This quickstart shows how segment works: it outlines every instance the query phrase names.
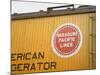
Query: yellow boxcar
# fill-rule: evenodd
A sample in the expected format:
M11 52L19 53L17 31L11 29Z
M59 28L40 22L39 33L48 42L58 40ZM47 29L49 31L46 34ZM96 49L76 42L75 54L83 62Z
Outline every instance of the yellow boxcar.
M52 10L55 8L61 8L59 7L52 7L47 9L49 10L45 11L35 12L31 13L13 14L12 16L11 35L11 73L14 74L24 74L42 72L48 72L63 71L82 70L95 69L96 67L96 42L96 7L94 6L81 6L77 8L64 9L60 10ZM71 53L70 50L73 49L73 50Z

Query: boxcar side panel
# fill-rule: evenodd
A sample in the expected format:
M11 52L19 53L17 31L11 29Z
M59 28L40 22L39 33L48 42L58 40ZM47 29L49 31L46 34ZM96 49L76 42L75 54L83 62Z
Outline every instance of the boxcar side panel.
M32 53L36 52L36 53L40 52L44 52L45 57L43 58L45 59L41 59L25 60L21 59L21 60L12 61L12 64L24 63L28 63L33 64L31 63L46 62L55 62L56 60L56 69L50 69L44 70L44 68L42 65L41 70L37 69L38 70L27 70L17 71L18 70L11 72L14 73L24 73L31 72L29 73L40 72L47 72L54 71L77 70L92 69L93 64L93 55L91 56L90 54L91 50L90 46L92 46L91 43L93 43L93 41L91 42L90 38L91 39L94 39L90 37L90 31L91 21L90 16L91 16L95 17L95 13L85 13L83 14L76 14L70 15L56 16L52 17L36 18L27 19L19 20L13 20L12 23L12 54L15 53L15 54L20 53ZM80 29L81 30L83 39L82 40L82 45L78 53L71 57L67 58L62 58L56 55L53 51L51 45L51 41L52 35L56 28L61 25L67 23L72 23L78 26ZM34 65L37 67L38 67L38 65ZM94 59L94 63L95 63L95 61ZM95 68L95 66L94 64L94 68ZM94 26L95 28L95 23ZM95 48L94 51L95 53ZM23 67L22 65L21 68ZM94 41L95 43L95 40ZM94 58L95 59L95 57Z

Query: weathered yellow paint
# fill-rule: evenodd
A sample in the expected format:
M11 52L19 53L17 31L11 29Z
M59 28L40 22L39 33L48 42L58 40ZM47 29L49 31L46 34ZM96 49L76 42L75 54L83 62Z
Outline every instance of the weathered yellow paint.
M93 39L90 35L91 34L90 30L92 23L91 25L91 21L90 16L95 17L95 13L86 13L82 14L76 14L70 15L56 16L52 17L36 18L30 19L16 20L12 20L12 43L11 50L12 48L12 53L23 53L32 52L30 53L37 52L45 52L45 57L44 59L30 60L26 61L28 60L19 61L21 60L16 61L12 61L12 64L23 63L27 63L29 62L30 64L34 62L35 63L40 62L44 62L44 61L48 62L52 61L56 61L57 63L56 69L50 70L43 70L27 71L19 71L11 72L16 74L19 73L26 73L43 72L57 71L74 70L82 70L95 68L95 60L93 63L92 61L96 59L95 58L95 54L91 56L91 51L92 53L91 46L93 45L95 46L95 44L93 44L93 41L91 42L92 38ZM82 33L83 38L82 43L82 45L78 53L71 57L67 58L62 58L56 55L53 51L51 45L51 41L52 35L55 29L59 26L65 23L72 23L79 26L77 27L81 28L80 29ZM97 49L93 49L95 53L95 51ZM93 24L94 26L95 29L95 24ZM95 43L95 39L94 42ZM92 65L94 64L94 66Z

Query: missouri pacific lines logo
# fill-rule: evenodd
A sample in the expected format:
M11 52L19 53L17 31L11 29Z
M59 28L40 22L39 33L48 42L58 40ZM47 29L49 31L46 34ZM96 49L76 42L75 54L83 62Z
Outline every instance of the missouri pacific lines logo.
M58 27L54 32L52 36L52 46L53 50L58 56L65 57L69 57L75 55L80 49L82 42L82 34L79 27L78 26L71 23L67 23L69 24L64 24Z

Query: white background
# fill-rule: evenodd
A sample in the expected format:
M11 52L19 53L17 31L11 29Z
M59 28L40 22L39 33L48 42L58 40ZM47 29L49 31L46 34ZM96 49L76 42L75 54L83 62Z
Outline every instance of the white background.
M0 75L10 75L10 40L11 42L10 37L10 23L11 25L10 18L10 0L0 0ZM99 45L100 39L100 27L99 23L100 25L99 19L100 21L99 15L100 17L100 11L98 10L100 10L99 6L100 8L100 4L99 0L50 0L50 2L59 2L64 3L79 4L96 5L97 9L97 14L96 12L97 16L97 23L96 21L97 28L96 26L97 30L95 31L97 31L96 35L98 36L96 36L97 40L96 38L97 42L97 50L96 48L97 52L96 51L97 55L97 68L96 70L92 70L78 71L61 72L49 73L45 73L35 74L38 75L99 75L100 73L99 74L100 66L100 52L99 47L100 49ZM46 0L35 0L38 1L48 1ZM29 0L31 1L33 0Z

